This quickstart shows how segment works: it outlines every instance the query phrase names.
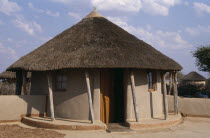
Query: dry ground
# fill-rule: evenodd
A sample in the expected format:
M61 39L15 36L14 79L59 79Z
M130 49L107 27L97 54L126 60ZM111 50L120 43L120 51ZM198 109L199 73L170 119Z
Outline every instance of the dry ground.
M41 129L37 129L25 128L20 126L16 124L10 125L6 124L8 125L0 125L0 138L62 138L66 135L50 130Z
M165 129L154 130L146 131L137 131L133 133L116 133L96 132L66 132L68 131L61 132L65 134L66 134L65 138L85 138L83 137L92 138L210 138L210 118L190 118L190 117L184 119L184 123L181 124L177 126Z
M154 130L146 131L138 131L130 133L108 133L105 131L80 132L76 131L75 132L71 131L50 130L33 128L32 127L28 127L20 123L13 124L7 125L9 124L0 124L0 138L11 138L9 137L16 138L47 138L64 138L62 137L69 138L210 138L210 118L192 118L188 117L184 119L184 123L181 124L177 126L165 129Z

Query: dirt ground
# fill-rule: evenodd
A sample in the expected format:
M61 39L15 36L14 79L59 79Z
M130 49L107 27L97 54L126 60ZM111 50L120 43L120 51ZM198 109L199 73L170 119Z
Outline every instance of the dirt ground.
M6 124L8 125L0 125L0 138L63 138L65 135L58 132L52 131L53 130L37 129L25 128L20 126L16 124L10 125Z
M66 134L65 138L83 138L88 136L88 138L210 138L210 118L194 118L186 117L188 118L184 118L184 122L181 124L177 126L164 129L152 130L142 131L138 131L130 133L108 133L103 131L101 132L73 132L63 131L62 133Z
M186 117L188 118L184 118L184 122L181 124L177 126L164 129L141 131L136 131L129 133L108 133L105 131L93 131L87 132L81 131L83 132L75 131L70 131L52 130L40 129L29 127L20 123L10 124L9 123L5 124L0 124L0 138L64 138L62 137L69 138L121 138L210 138L210 118L196 118Z

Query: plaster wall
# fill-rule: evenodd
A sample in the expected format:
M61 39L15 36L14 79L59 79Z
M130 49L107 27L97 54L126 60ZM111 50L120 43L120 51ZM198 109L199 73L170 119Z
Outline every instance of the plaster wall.
M44 114L45 110L46 96L38 96L24 95L18 96L14 95L6 96L1 95L0 98L0 122L3 121L10 121L19 120L21 119L21 115L35 115Z
M67 77L67 87L66 91L57 91L54 87L53 89L54 107L55 113L55 117L60 118L67 118L79 120L86 120L90 119L89 104L88 102L87 87L85 79L85 70L80 70L82 69L76 70L66 71L65 74ZM98 120L100 119L100 90L99 71L95 70L90 72L89 71L91 78L90 77L92 96L94 108L95 115L95 119ZM46 73L40 72L35 72L34 74L33 72L31 94L48 94L48 90L47 77ZM48 106L48 114L49 112L50 111Z
M195 81L194 83L199 85L200 84L206 85L206 81Z
M197 116L210 117L210 99L206 98L180 98L179 96L178 100L179 106L179 112L187 116ZM168 96L169 110L169 112L173 112L174 110L174 97L172 96Z
M156 91L152 92L148 92L148 90L147 75L146 70L134 70L135 83L136 89L136 98L138 107L139 117L140 119L153 118L161 116L163 112L163 102L161 90L161 81L160 74L161 73L157 72L157 87ZM134 109L133 104L132 94L130 82L130 79L128 75L128 71L126 71L125 74L125 84L126 88L125 88L126 106L126 120L129 121L134 121L135 119Z
M206 85L206 81L184 81L181 83L186 84L191 84L202 85L200 84L205 85Z
M85 74L84 70L80 69L76 70L67 71L65 73L68 79L67 82L67 91L57 91L53 88L54 101L55 113L55 117L60 118L68 118L82 120L86 120L90 119L89 105L88 103L87 88L85 80ZM152 92L148 92L147 75L146 70L136 70L134 71L136 86L136 95L139 113L139 118L142 119L146 118L159 117L163 112L163 106L161 90L160 74L161 73L157 72L157 87L156 91ZM90 78L93 102L94 111L96 120L100 120L100 70L91 70L90 73L91 78ZM134 120L135 118L133 104L132 93L130 83L130 81L127 70L125 70L124 77L125 102L126 110L125 109L126 120ZM32 79L31 94L48 94L48 90L47 79L46 73L42 72L33 72ZM49 114L49 107L48 112Z
M47 73L45 72L32 72L31 83L31 90L30 95L48 95L48 86L47 77Z

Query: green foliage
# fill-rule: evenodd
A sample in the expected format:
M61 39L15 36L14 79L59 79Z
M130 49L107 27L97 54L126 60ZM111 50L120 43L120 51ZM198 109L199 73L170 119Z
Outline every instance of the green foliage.
M199 68L200 71L209 72L210 72L210 46L203 46L199 48L193 53L193 55L196 59L196 64Z

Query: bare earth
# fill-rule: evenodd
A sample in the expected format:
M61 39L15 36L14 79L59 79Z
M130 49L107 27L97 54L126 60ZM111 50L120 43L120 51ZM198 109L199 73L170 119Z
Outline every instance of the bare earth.
M110 138L210 138L210 118L185 118L183 123L177 126L165 129L154 130L146 131L139 131L132 133L108 133L103 131L101 132L66 132L68 131L62 132L66 134L65 138Z
M64 136L65 135L51 130L37 129L25 128L20 126L16 124L12 124L14 125L0 125L0 138L63 138Z
M107 137L116 138L210 138L210 118L192 118L188 117L184 119L184 123L181 124L177 126L165 129L154 130L146 131L138 131L130 133L108 133L105 131L94 131L88 132L68 131L52 130L40 129L29 127L26 126L20 123L12 124L8 125L0 124L0 138L12 137L13 138L64 138L62 137L69 138L100 138L109 138Z

